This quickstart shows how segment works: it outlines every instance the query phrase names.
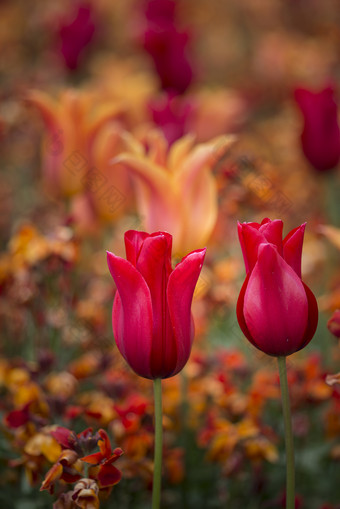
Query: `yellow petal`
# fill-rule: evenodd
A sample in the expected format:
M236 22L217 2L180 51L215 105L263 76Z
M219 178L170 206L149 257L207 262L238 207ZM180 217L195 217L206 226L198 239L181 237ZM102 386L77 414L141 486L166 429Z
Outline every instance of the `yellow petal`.
M192 148L195 141L195 135L189 134L174 142L170 149L168 159L168 166L171 172L175 172L179 170L185 158L189 153Z
M149 147L148 158L151 162L160 166L165 167L166 163L168 148L168 144L162 132L156 129L148 131L146 139L147 144Z
M90 139L92 141L98 132L105 124L118 119L123 110L122 110L121 106L117 103L111 102L113 103L107 103L97 108L94 118L89 122L87 132Z
M174 176L175 180L184 210L183 215L184 219L184 223L182 235L182 243L184 251L195 249L203 246L209 238L216 223L218 211L218 201L216 181L212 173L212 169L214 165L229 148L234 141L234 137L228 136L223 136L216 139L211 142L198 145L184 161L180 169Z
M201 171L207 166L211 170L227 152L234 143L235 141L235 137L231 135L229 136L220 136L209 142L197 145L183 162L179 170L180 175L177 177L180 179L187 182L189 184L193 179L198 178Z
M163 168L149 161L148 159L127 154L123 154L114 161L122 163L132 172L136 179L135 183L137 194L137 198L140 214L148 231L164 230L177 237L180 230L182 218L181 213L181 208L171 175Z

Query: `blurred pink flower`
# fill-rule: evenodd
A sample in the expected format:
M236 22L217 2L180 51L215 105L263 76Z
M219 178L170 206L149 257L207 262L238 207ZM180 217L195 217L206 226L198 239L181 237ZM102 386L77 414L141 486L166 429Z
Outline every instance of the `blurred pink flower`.
M165 137L170 145L183 136L186 132L186 125L188 117L192 109L191 104L180 97L173 96L172 94L166 94L165 96L154 100L150 103L150 107L154 123L163 131Z
M83 4L79 4L78 9L72 21L66 20L63 21L59 29L59 34L61 42L61 52L64 58L66 66L71 70L77 69L79 64L79 59L84 49L91 41L95 31L95 27L92 8L90 4L85 3Z
M340 131L338 122L338 118L337 104L334 99L334 91L332 87L328 87L318 92L312 92L308 90L300 88L295 91L295 99L299 106L304 117L304 127L301 135L301 139L303 151L310 164L320 171L324 171L332 169L338 164L340 157Z
M147 23L144 34L144 48L150 55L153 60L156 71L160 79L162 89L168 90L179 94L184 93L189 86L193 78L193 72L190 60L188 54L188 45L190 36L188 31L180 31L177 26L175 20L175 10L176 2L168 0L152 0L146 3L145 12Z

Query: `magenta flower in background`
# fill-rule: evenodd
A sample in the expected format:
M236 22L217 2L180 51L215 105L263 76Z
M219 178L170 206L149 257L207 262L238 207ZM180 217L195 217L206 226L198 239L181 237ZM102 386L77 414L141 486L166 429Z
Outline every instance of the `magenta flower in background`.
M154 122L163 132L165 137L170 145L183 136L186 132L186 126L188 118L192 110L192 107L188 100L179 96L174 96L171 94L166 94L165 96L154 100L150 103L150 108Z
M172 0L147 0L145 7L145 16L148 22L159 26L163 26L167 24L174 24L175 20L176 1Z
M304 89L300 89L295 90L295 99L299 106L304 117L304 125L301 139L303 151L310 164L320 171L327 171L337 166L340 158L340 133L338 121L338 116L337 105L334 99L334 91L332 87L328 87L318 92L314 92Z
M108 252L107 254L109 270L117 286L117 291L114 301L112 315L113 332L118 349L132 369L140 376L151 379L171 377L178 373L187 362L190 354L194 333L191 305L194 291L205 257L205 249L192 251L172 270L171 262L172 236L164 231L151 234L131 230L125 233L126 260Z
M168 0L152 0L146 3L145 14L147 22L144 34L144 48L149 54L153 60L156 71L160 79L162 89L171 91L178 94L184 93L191 83L193 76L193 72L188 53L188 45L190 37L188 31L180 31L176 25L175 18L175 12L176 2Z
M239 296L237 307L237 316L240 327L247 338L254 346L268 355L279 356L286 356L298 351L307 345L314 335L318 320L318 309L315 297L309 288L301 281L301 258L305 224L294 229L282 240L283 221L264 219L261 224L255 223L238 223L238 232L246 269L247 275Z
M59 28L59 34L61 42L61 52L64 58L66 66L71 70L77 69L81 55L84 49L92 40L95 30L95 26L93 18L93 11L90 4L84 3L85 4L80 4L74 18L71 22L65 20Z

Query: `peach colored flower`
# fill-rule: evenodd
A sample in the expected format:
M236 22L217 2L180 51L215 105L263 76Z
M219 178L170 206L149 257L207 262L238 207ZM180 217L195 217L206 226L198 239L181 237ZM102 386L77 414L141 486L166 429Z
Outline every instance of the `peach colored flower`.
M41 91L32 91L28 94L27 101L38 109L45 124L47 133L43 141L42 152L43 179L47 190L52 196L70 196L80 192L86 188L88 173L91 169L92 162L90 157L93 144L103 126L120 116L121 108L117 102L103 102L90 92L81 92L70 89L62 91L58 100L54 100L47 94Z
M195 145L194 138L190 135L181 138L169 148L165 139L161 133L155 130L148 133L146 139L142 143L131 137L127 141L130 147L129 153L124 153L113 160L113 164L124 163L133 175L134 179L138 210L147 231L166 231L173 235L174 252L179 255L205 245L211 234L216 222L218 209L216 181L212 173L213 168L228 150L235 138L231 136L220 136L206 143Z

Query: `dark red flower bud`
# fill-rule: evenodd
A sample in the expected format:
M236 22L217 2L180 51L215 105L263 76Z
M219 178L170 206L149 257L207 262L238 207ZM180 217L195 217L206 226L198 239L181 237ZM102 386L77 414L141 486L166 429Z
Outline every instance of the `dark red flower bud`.
M319 171L327 171L337 166L340 158L340 133L337 115L337 105L334 99L334 91L330 86L316 93L303 89L297 89L295 92L295 99L299 106L304 117L304 127L301 135L301 139L303 151L309 162Z

